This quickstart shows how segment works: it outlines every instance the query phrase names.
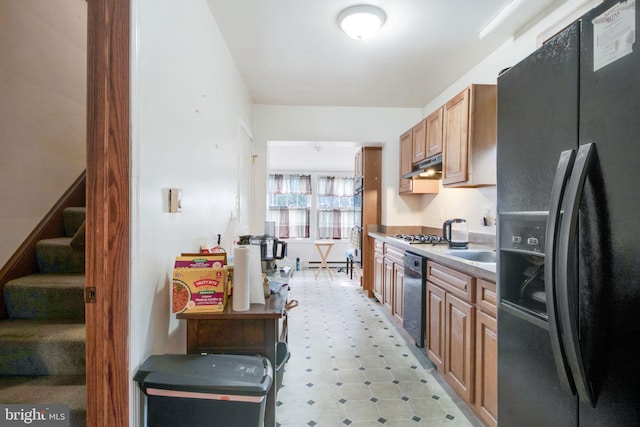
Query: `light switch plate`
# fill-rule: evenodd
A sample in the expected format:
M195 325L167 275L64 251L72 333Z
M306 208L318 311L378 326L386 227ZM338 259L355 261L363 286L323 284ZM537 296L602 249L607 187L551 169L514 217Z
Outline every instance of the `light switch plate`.
M182 212L182 189L174 188L169 188L169 213L177 213Z

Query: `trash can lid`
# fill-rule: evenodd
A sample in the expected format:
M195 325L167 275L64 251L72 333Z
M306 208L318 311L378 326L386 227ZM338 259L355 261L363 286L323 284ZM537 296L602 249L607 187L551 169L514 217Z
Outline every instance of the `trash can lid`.
M150 356L138 370L134 378L145 393L148 388L182 391L251 396L265 396L271 387L273 375L271 364L267 358L259 356L252 356L217 354L206 355L160 355Z

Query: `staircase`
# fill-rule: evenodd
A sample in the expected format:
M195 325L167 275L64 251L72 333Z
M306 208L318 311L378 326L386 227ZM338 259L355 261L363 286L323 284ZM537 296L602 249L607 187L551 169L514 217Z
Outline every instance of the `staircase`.
M8 318L0 320L0 404L67 404L70 408L71 426L86 426L86 414L84 294L85 273L84 236L85 207L64 209L63 215L65 236L41 240L36 244L36 254L38 273L14 279L4 284L3 295Z

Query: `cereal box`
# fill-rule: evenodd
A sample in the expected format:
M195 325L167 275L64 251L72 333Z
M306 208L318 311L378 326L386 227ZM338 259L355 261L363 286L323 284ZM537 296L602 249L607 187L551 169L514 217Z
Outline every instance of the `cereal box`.
M180 256L176 258L173 273L172 296L172 313L200 313L223 312L227 299L227 291L228 270L225 265L225 257L214 254L200 255Z

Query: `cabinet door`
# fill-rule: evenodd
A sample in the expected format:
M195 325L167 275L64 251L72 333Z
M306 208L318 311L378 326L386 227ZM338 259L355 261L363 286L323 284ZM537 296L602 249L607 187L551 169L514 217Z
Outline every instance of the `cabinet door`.
M445 344L444 340L445 334L445 292L438 287L428 282L427 284L426 319L426 351L427 355L441 373L444 372L444 354Z
M411 130L400 136L400 162L399 193L404 193L411 192L412 186L411 180L402 178L402 176L412 171L412 145L413 135Z
M444 151L443 160L443 176L442 183L445 184L464 182L468 180L468 158L469 126L469 96L470 90L468 88L444 105L443 124L443 136L444 140L443 147Z
M443 107L440 108L428 116L426 120L426 154L425 159L441 153L443 148Z
M393 315L396 320L401 324L403 319L403 313L404 301L403 297L404 287L404 266L398 263L394 263L393 271L394 289L393 311Z
M394 285L393 280L393 266L394 264L392 260L385 258L384 261L384 280L383 285L384 289L383 296L383 305L391 314L393 303L393 289Z
M412 129L412 163L415 164L420 162L426 158L426 121L424 120L415 125Z
M482 420L488 426L497 426L497 324L496 319L488 314L481 311L477 311L476 324L476 341L475 404L476 412Z
M455 391L468 403L473 403L474 372L476 368L473 364L475 331L474 324L474 309L472 305L448 293L445 299L445 351L444 376Z
M377 301L383 302L383 296L384 288L383 290L384 282L384 256L381 254L376 252L374 255L373 283L374 285L373 290L374 296L379 300Z

